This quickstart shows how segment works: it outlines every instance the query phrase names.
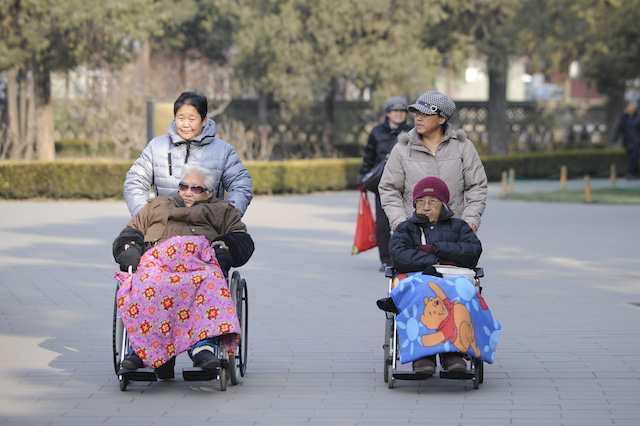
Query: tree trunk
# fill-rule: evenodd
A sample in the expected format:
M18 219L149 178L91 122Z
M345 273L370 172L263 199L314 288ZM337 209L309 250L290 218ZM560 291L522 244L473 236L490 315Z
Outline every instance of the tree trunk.
M30 160L33 158L34 152L36 110L35 95L35 84L33 71L27 74L25 86L25 101L23 106L25 111L25 116L21 123L22 130L26 143L27 149L24 154L25 159Z
M51 101L51 89L50 74L49 70L43 70L37 65L34 70L36 105L36 113L37 133L35 154L36 160L52 161L55 157L55 149L53 136L54 132L53 112Z
M606 135L606 144L614 146L622 146L621 137L619 141L612 141L613 136L616 127L624 111L626 104L624 96L625 88L624 86L614 89L612 89L606 93L607 97L607 101L605 113Z
M34 139L33 130L33 120L36 118L34 104L33 81L33 76L25 70L21 70L19 74L19 91L20 95L19 100L20 122L20 137L22 142L21 157L30 161L33 157L33 143Z
M500 155L508 153L509 133L507 129L506 114L506 89L508 62L508 58L506 54L500 53L496 53L492 55L489 55L487 63L489 78L488 124L488 155Z
M271 149L269 146L269 137L268 114L268 106L269 100L268 96L264 94L260 94L258 101L258 122L257 135L258 147L257 152L251 153L261 161L268 161L270 156Z
M7 102L8 124L5 142L2 151L2 158L16 159L19 158L19 151L20 131L19 120L20 118L18 104L18 97L17 88L18 72L16 68L12 68L6 71L7 85Z
M337 90L337 81L335 77L332 77L330 82L325 105L325 121L322 133L322 148L324 156L332 156L334 120L335 100Z
M153 90L152 86L151 65L151 45L148 39L142 43L142 47L139 61L142 71L144 82L144 87L143 87L145 99L152 99Z

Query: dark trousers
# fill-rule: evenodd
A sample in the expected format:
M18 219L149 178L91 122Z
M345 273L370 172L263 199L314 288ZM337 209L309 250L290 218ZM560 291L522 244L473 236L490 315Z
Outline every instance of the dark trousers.
M391 265L391 260L389 252L390 228L389 221L382 207L379 195L376 192L375 196L376 210L376 236L380 259L383 264Z
M627 147L627 152L629 163L628 172L627 170L627 175L634 176L636 177L640 175L639 171L638 164L640 145L636 144Z

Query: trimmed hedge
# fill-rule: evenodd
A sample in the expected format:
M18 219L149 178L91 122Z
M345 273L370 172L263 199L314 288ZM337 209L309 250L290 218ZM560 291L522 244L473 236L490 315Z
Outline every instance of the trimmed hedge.
M91 199L122 198L123 182L132 162L118 161L60 161L51 162L20 162L8 161L0 162L0 199L25 199L42 197L56 199L86 198ZM343 159L296 160L272 162L245 162L252 177L255 194L308 193L316 191L329 191L355 188L361 161L360 157ZM570 176L608 176L611 163L616 165L620 175L626 170L626 156L623 150L555 152L487 157L482 158L490 181L500 181L503 171L514 168L517 178L550 178L558 176L561 165L566 165Z
M34 162L0 162L0 198L9 199L25 199L42 197L56 199L73 199L78 198L99 199L115 197L122 198L124 176L125 176L132 163L128 162L79 161Z
M620 149L602 149L597 150L561 151L486 157L482 158L489 181L500 181L503 171L513 168L517 178L535 179L559 177L561 166L567 166L569 178L581 177L585 175L595 176L609 176L611 164L615 164L619 176L627 170L627 159L625 151Z

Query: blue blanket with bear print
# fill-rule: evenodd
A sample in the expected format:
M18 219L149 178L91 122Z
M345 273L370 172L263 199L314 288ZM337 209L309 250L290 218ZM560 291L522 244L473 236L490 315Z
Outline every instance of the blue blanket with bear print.
M447 352L458 352L470 355L492 364L495 359L495 352L502 325L492 315L485 301L475 285L474 280L466 276L461 276L450 278L441 278L416 272L396 275L396 285L390 294L399 312L396 316L397 330L401 363L407 363L431 355Z

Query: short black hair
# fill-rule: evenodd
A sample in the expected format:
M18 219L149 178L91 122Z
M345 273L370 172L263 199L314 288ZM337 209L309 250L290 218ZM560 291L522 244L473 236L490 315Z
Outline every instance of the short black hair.
M174 117L176 116L178 109L184 105L190 105L196 108L202 119L204 120L208 112L208 101L205 95L198 92L189 91L182 93L174 103Z

